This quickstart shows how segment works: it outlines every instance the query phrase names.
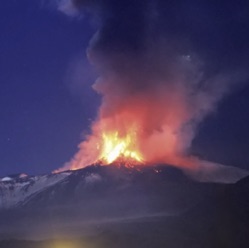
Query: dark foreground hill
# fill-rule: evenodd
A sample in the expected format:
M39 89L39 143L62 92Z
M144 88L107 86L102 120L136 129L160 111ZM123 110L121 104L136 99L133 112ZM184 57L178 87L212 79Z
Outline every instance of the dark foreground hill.
M66 176L62 175L55 175L47 176L33 180L33 178L13 182L7 182L9 187L5 194L7 202L11 202L12 196L19 199L15 204L0 211L0 238L33 238L40 239L61 236L82 235L81 229L86 233L95 232L95 226L102 225L112 222L119 222L141 218L159 216L165 216L178 215L187 211L214 194L223 184L205 183L201 183L194 181L186 176L179 170L174 168L163 166L155 166L138 168L110 166L92 166L72 172L68 172ZM45 182L41 188L42 181ZM40 189L35 191L36 187ZM49 186L46 182L50 182Z
M0 247L7 248L27 248L54 247L78 248L105 247L112 248L135 247L144 248L148 247L159 248L238 248L249 247L249 177L245 178L234 184L219 184L194 182L177 170L159 166L148 168L144 170L111 167L107 168L101 167L91 167L75 172L64 180L33 196L30 200L15 208L2 211L0 218L0 232L1 238ZM46 241L20 241L34 238Z

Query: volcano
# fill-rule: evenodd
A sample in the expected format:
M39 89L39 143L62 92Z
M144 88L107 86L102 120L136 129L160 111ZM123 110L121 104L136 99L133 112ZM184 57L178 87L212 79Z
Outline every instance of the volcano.
M136 166L119 165L113 164L108 166L92 165L82 169L38 176L30 176L23 174L9 176L0 179L0 238L8 240L12 238L27 239L45 239L81 237L94 237L98 240L107 234L108 239L114 240L112 235L116 235L122 239L127 235L138 235L147 236L149 231L152 236L156 236L160 242L168 241L169 235L173 235L170 239L178 235L180 239L191 239L191 232L195 232L199 235L204 232L208 232L203 236L210 234L208 228L215 228L211 236L217 234L217 226L214 222L221 211L226 210L222 216L229 215L235 210L229 208L219 199L227 198L227 205L238 202L236 191L242 192L247 190L248 185L246 177L247 172L233 168L232 175L237 170L237 178L233 183L197 182L177 168L166 165ZM186 228L187 233L183 233L182 228ZM219 225L225 225L225 219ZM120 247L127 242L121 242ZM238 207L243 208L246 203ZM16 247L22 247L20 243ZM183 246L171 246L179 248ZM231 168L226 167L228 172ZM156 245L152 247L163 247ZM241 210L236 209L236 213ZM239 181L242 177L246 178Z

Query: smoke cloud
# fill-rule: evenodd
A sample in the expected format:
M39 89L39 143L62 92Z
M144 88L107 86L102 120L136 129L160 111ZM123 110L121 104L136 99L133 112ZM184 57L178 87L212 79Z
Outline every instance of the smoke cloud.
M199 3L192 1L186 5L185 1L137 0L118 1L114 0L68 0L60 2L59 9L68 14L80 13L91 10L98 23L99 29L90 42L87 53L90 62L95 68L99 75L93 87L102 97L102 101L96 121L92 124L92 132L79 146L80 150L67 166L71 168L80 168L93 163L99 152L96 148L103 131L118 130L121 137L126 135L131 125L136 125L136 135L139 148L145 156L145 160L152 163L157 162L188 166L182 159L188 156L192 141L197 131L198 125L208 114L212 113L220 100L246 78L244 56L233 37L218 34L228 24L219 22L218 15L211 16L210 11L214 6L206 1ZM242 11L243 7L232 14L225 10L229 7L225 4L215 8L224 10L223 17L229 16L234 19L236 23L238 12ZM234 45L232 51L227 43L228 38ZM233 62L235 54L237 59Z

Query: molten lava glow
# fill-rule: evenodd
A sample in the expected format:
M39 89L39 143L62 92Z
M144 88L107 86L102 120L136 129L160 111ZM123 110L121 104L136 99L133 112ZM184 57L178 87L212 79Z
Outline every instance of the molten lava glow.
M126 163L130 161L133 163L142 163L143 161L142 155L140 153L138 149L136 149L136 139L135 135L129 134L128 134L124 137L120 137L118 131L114 131L116 132L108 133L110 134L103 133L102 138L102 148L100 156L100 161L106 164L110 164L116 161L124 162Z
M157 93L150 91L150 94L144 93L134 95L130 94L120 98L120 95L112 92L116 84L111 84L111 86L104 88L102 94L104 95L103 102L99 110L98 117L91 125L91 131L79 145L79 149L71 161L58 171L69 170L76 170L94 164L100 164L104 165L115 164L119 164L131 166L140 164L145 165L163 163L186 168L193 168L194 166L191 160L185 158L184 152L190 143L192 136L192 127L189 123L191 116L188 104L180 98L178 92L177 96L171 91L167 94L159 88Z

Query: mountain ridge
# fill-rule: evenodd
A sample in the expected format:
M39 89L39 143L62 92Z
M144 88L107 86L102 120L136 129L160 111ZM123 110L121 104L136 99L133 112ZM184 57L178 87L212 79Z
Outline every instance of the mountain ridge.
M164 232L162 227L174 236L178 234L185 238L185 232L192 237L192 232L199 232L206 237L203 232L209 233L210 228L215 230L211 232L213 240L222 230L226 233L234 229L233 225L229 224L226 220L233 219L234 226L239 229L239 223L244 222L244 218L249 215L247 209L247 194L249 186L249 176L235 183L228 184L222 183L198 182L189 177L180 170L176 168L163 165L158 165L146 167L129 167L112 165L108 166L93 165L83 169L33 177L28 177L16 179L18 184L26 184L28 179L33 185L24 185L22 189L26 187L34 192L34 186L38 183L35 189L39 189L17 204L10 208L0 210L0 239L12 238L29 239L43 239L61 237L81 236L84 234L99 235L100 230L108 230L112 233L120 230L117 235L122 235L124 231L129 236L132 229L136 233L137 228L142 228L146 234L150 230L160 230L161 236ZM47 182L51 183L40 190L39 185ZM5 184L11 185L11 181L6 181Z

